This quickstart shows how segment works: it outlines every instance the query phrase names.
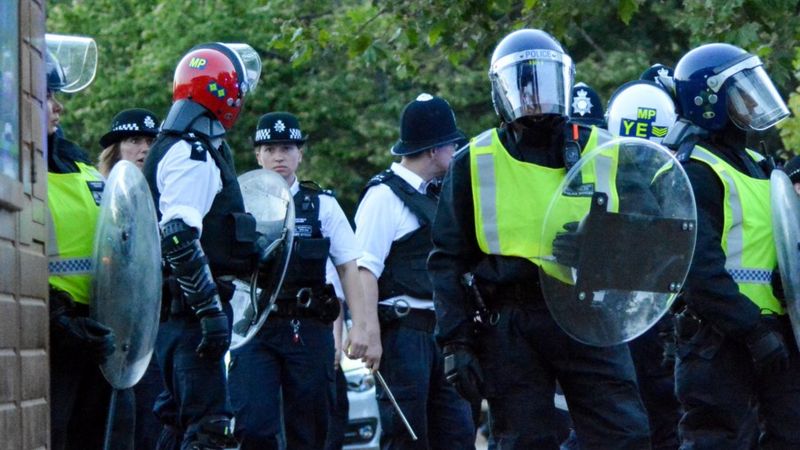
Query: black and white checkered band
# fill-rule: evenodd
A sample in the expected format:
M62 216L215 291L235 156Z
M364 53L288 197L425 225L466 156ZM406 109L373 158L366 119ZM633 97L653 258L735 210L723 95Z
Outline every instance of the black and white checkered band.
M302 138L302 134L300 129L294 128L290 128L289 131L289 138L293 140L301 140Z
M270 129L259 129L256 131L255 140L256 142L260 142L266 140L270 140L271 138Z
M111 131L139 131L140 129L137 123L125 123L123 124L118 124L113 127Z

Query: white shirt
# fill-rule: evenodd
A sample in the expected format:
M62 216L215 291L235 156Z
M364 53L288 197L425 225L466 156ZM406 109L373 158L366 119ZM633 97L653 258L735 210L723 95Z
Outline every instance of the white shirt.
M212 156L206 151L206 161L191 160L191 144L181 139L169 149L158 164L156 180L160 198L158 207L162 214L160 226L174 219L182 219L188 226L196 228L202 235L202 219L209 211L216 195L222 190L221 173Z
M325 194L319 196L319 217L322 236L330 238L330 257L334 265L338 266L357 259L362 256L362 252L352 228L339 204L334 197ZM299 183L296 178L290 187L290 191L293 197L299 190Z
M363 247L363 255L358 261L358 267L368 269L376 278L380 278L385 266L385 261L389 254L393 242L421 227L417 218L398 196L392 192L391 188L384 184L379 184L368 189L358 208L355 218L356 228L356 237ZM393 163L390 168L392 172L408 183L421 193L425 193L428 183L418 175L398 163ZM390 305L402 298L411 308L426 309L433 309L433 303L431 299L421 299L405 295L382 300L379 304Z

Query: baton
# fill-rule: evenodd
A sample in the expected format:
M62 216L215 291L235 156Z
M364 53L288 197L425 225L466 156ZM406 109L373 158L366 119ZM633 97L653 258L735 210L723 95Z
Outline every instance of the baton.
M380 384L385 391L390 401L395 409L410 435L413 441L417 441L418 439L411 426L401 409L394 396L381 374L378 370L375 370L374 373Z

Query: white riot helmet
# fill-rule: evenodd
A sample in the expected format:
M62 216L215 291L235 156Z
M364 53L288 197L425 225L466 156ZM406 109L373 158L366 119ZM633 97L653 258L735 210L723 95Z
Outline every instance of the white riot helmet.
M675 103L669 94L660 86L653 82L644 80L635 80L621 86L611 97L606 111L608 127L608 131L615 136L644 138L660 144L669 131L677 120L677 115Z

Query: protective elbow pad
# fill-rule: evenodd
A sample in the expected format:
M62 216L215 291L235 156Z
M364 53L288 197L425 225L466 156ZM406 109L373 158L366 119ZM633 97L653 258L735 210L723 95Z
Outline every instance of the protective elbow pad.
M162 255L169 266L185 298L186 302L196 315L201 317L210 313L221 311L221 306L216 285L208 265L208 261L201 247L197 230L189 226L179 218L168 222L162 226Z

